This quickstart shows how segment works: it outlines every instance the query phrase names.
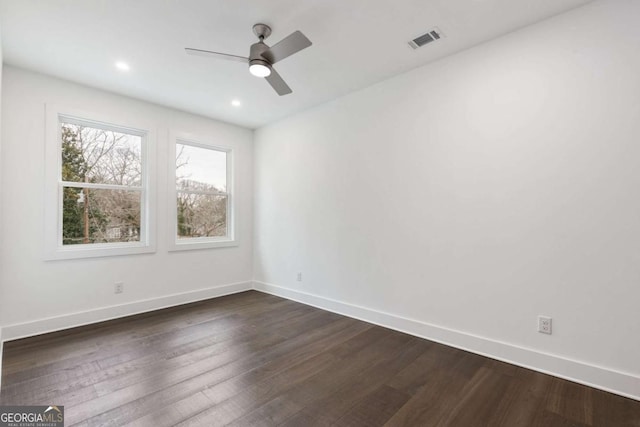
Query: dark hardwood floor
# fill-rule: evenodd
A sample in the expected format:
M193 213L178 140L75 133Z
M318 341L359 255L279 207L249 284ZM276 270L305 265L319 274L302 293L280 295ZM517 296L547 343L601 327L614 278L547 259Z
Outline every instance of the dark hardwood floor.
M1 397L1 404L65 405L66 426L276 426L378 426L577 426L640 427L640 402L618 396L269 295L253 291L103 323L5 343Z

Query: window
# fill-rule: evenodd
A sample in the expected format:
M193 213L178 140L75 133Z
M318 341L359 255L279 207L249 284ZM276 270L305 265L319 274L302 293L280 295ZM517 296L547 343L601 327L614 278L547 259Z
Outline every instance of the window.
M47 164L47 184L48 258L57 259L127 254L154 251L150 236L149 184L147 154L149 132L85 118L89 115L71 115L56 111L50 113L48 123Z
M170 240L173 250L206 248L235 245L233 222L231 183L231 150L201 143L174 136L171 171L171 196L170 218L173 218Z

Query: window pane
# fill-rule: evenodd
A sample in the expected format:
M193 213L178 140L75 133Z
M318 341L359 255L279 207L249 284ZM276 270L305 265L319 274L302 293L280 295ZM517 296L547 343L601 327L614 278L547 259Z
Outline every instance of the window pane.
M142 138L138 136L74 124L62 123L62 180L72 182L84 182L133 186L141 186L142 166L141 156Z
M177 234L178 238L211 237L223 237L227 235L227 196L187 193L179 192L177 196L177 222L178 226Z
M222 151L197 147L178 143L176 146L176 184L178 190L189 190L212 191L227 192L226 173L227 175L226 167L227 153Z
M120 242L135 242L140 241L141 192L137 191L94 189L63 187L63 245Z

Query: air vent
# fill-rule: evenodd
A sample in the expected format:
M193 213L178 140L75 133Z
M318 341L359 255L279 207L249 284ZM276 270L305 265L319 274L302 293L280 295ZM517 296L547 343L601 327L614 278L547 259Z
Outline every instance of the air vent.
M413 49L416 49L430 43L438 40L442 38L443 36L442 32L436 28L410 41L409 44Z

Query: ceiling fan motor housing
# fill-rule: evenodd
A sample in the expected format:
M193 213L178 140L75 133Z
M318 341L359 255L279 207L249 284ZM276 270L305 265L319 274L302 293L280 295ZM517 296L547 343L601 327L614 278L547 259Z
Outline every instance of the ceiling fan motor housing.
M250 49L249 61L249 65L263 65L271 69L271 65L261 54L270 48L262 42L259 42L252 45Z
M250 51L249 59L250 61L259 60L263 61L267 63L269 63L268 62L265 57L262 56L262 52L263 53L270 48L267 45L262 42L257 42L251 46Z

